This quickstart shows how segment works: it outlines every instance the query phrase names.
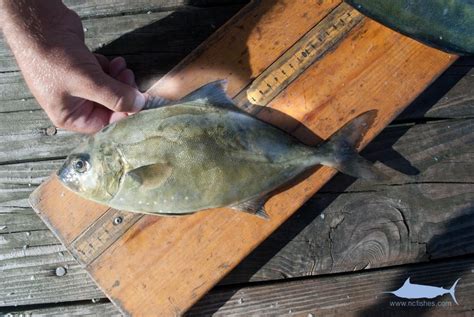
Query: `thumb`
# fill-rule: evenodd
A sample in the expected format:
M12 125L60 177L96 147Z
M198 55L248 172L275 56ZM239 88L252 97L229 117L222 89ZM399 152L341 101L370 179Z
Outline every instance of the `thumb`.
M146 96L135 88L119 81L102 72L100 72L86 78L87 84L83 85L83 89L78 93L79 97L98 103L115 112L138 112L143 108L146 102Z

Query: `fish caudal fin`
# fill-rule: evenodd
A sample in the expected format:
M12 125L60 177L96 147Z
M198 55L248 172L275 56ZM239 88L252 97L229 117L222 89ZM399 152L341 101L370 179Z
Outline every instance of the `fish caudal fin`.
M449 288L449 293L453 299L456 304L459 305L456 299L455 294L455 286L456 288L458 281L459 283L460 278L458 278L454 283L450 289Z
M322 156L320 164L332 167L343 173L354 177L372 180L382 180L388 178L369 161L360 156L356 150L360 142L372 124L376 116L377 110L372 110L361 114L348 123L339 130L318 148L318 155Z

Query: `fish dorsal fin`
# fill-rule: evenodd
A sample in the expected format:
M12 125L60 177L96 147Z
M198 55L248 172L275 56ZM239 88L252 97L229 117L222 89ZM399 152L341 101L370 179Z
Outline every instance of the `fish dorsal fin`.
M408 277L404 283L403 286L406 286L411 284L410 279L410 277Z
M240 110L226 93L227 85L227 80L218 80L207 84L201 87L190 93L176 103L194 102L200 105L205 104L209 104L213 106L233 110Z

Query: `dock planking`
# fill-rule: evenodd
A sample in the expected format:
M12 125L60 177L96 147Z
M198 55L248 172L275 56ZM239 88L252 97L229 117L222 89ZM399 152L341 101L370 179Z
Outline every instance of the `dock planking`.
M263 281L364 269L424 261L458 255L468 254L473 251L469 244L474 237L466 236L474 227L474 219L470 218L473 196L471 185L474 180L473 167L465 143L472 142L471 120L452 119L416 125L409 128L397 126L388 127L363 154L370 159L394 166L403 166L404 160L410 162L412 167L423 171L415 180L393 179L388 183L373 184L358 180L347 186L351 180L340 174L308 202L301 210L233 271L221 284L245 283L249 281ZM40 268L36 273L34 263L49 261L51 273L57 266L71 264L72 259L62 248L50 254L42 250L34 258L24 256L36 253L37 247L29 242L33 237L38 245L58 243L35 215L16 211L12 208L12 214L2 214L3 221L10 224L6 231L13 231L14 235L5 235L5 240L10 241L3 251L21 250L24 245L28 245L27 254L10 255L11 261L4 260L5 278L5 290L9 290L19 283L26 289L44 291L44 286L37 280L30 281L31 276L44 276ZM26 208L26 198L33 187L61 164L61 160L50 162L39 162L11 165L0 169L0 178L7 190L1 201L1 205ZM448 239L449 235L442 241L432 242L433 237L443 234L448 233L453 236L461 236L461 240ZM23 276L22 280L9 281L6 277L11 274ZM20 188L15 199L9 199L13 186ZM44 233L39 236L27 236L26 233L38 230ZM29 273L19 274L24 266L32 267ZM22 293L11 297L12 302L22 299ZM371 236L379 237L377 245L370 240ZM353 236L350 244L346 243L348 234ZM70 270L82 271L85 278L86 273L75 266ZM35 173L36 184L28 175ZM48 278L57 281L62 279L52 275ZM14 224L12 219L23 219L20 223ZM28 301L41 300L33 295ZM90 292L96 289L93 284L89 284ZM400 156L393 156L392 146ZM369 206L375 211L369 213L365 212ZM18 267L11 267L6 263L16 263ZM354 245L360 245L356 250L350 248ZM439 148L439 144L451 146ZM372 218L382 219L375 223ZM459 217L464 221L455 223ZM419 153L430 153L421 157ZM76 298L82 294L73 293ZM437 196L444 192L444 197Z
M470 316L474 307L472 299L473 295L474 277L471 272L474 268L474 258L470 256L465 258L453 258L428 264L420 264L369 271L285 280L279 283L257 283L253 285L233 287L217 287L187 312L185 316L316 316L401 316L424 316L436 317L453 316ZM400 287L408 276L412 276L411 282L449 288L457 278L461 278L456 289L456 295L459 305L455 304L449 294L441 297L445 306L439 307L422 306L413 308L405 308L398 306L409 302L391 295L382 292L392 291ZM18 315L47 316L53 314L62 314L70 316L120 316L113 304L103 301L95 303L80 302L75 304L59 305L26 309L19 307L11 311Z
M381 135L374 150L367 149L366 155L375 160L386 160L391 154L378 150L396 144L396 150L402 152L410 163L424 172L427 167L430 172L419 176L415 183L406 182L370 185L356 181L346 188L339 186L351 181L344 177L335 177L333 187L324 188L296 216L299 220L300 236L296 235L299 231L294 230L290 239L282 239L288 231L278 232L268 240L275 243L265 243L240 266L223 283L228 284L270 280L364 269L382 266L432 260L431 256L441 258L473 252L463 244L469 245L470 237L465 233L471 231L472 193L472 174L465 173L473 170L469 163L471 156L464 143L472 144L472 123L469 119L472 109L472 96L466 88L472 80L472 75L468 74L449 91L459 92L431 107L425 114L407 115L403 122L411 127L392 126L387 136ZM34 291L14 292L15 282L5 277L14 271L8 271L0 281L10 283L9 293L0 298L12 297L1 305L44 303L96 298L101 295L82 270L73 264L72 259L52 238L26 204L26 198L43 176L28 178L28 169L45 170L44 177L57 167L58 159L48 166L49 160L63 156L67 153L65 148L57 150L54 146L66 143L64 139L60 141L63 131L50 135L45 134L50 122L37 110L38 118L18 115L5 116L1 122L17 122L15 130L19 130L22 137L29 134L21 131L23 123L32 130L49 137L50 141L40 140L36 146L44 146L46 156L38 158L27 155L19 161L5 159L2 165L5 176L1 178L1 216L7 215L5 224L13 223L16 218L25 226L17 231L4 230L7 241L4 250L7 254L0 262L3 268L14 269L17 260L32 271L16 271L20 287ZM387 197L397 193L399 188L403 188L406 196L416 189L423 195L444 195L443 211L426 206L419 218L407 217L408 223L404 230L402 215L390 215L393 208L389 203L389 212L384 211L380 214L389 218L386 224L381 223L375 232L402 233L409 230L411 234L401 236L404 253L399 250L388 259L383 255L365 259L363 254L373 254L371 244L363 240L358 253L348 253L344 228L346 221L348 230L356 231L359 214L364 214L364 201L378 199L383 207ZM448 233L443 243L437 243L428 255L422 248L431 238L444 234L447 227L451 233L465 237L453 244ZM356 201L358 208L341 223L339 222L345 206L353 206L350 201ZM410 202L407 206L399 207L404 214L415 215L420 202ZM321 250L325 251L328 246L314 243L325 240L338 242L330 254L316 254ZM55 267L66 264L69 268L65 277L58 277L53 274ZM23 251L28 230L37 243ZM432 230L416 229L420 219L432 226ZM326 228L316 235L320 227L302 230L316 222L321 222ZM387 252L401 242L393 239L382 249ZM418 255L415 248L407 248L410 236L420 247ZM54 260L42 262L35 257L45 255L58 256ZM391 160L393 165L402 165L407 163L395 155ZM469 62L463 62L451 68L469 69ZM37 273L38 277L48 277L41 283L30 279ZM3 140L16 138L5 130ZM64 278L69 275L75 278L73 285ZM420 140L428 139L434 142L420 145ZM452 140L462 136L463 141L452 144ZM462 219L454 226L447 226L458 218ZM434 211L436 218L432 221L427 220ZM418 156L425 151L435 156ZM430 206L435 207L439 200L433 199ZM457 124L454 129L449 130L450 122ZM366 223L378 215L367 216ZM317 214L324 210L325 220ZM436 142L437 136L444 137L442 142ZM347 262L355 255L357 261ZM33 233L35 226L41 233ZM331 236L331 225L336 227ZM324 264L314 266L317 260ZM23 94L28 95L27 91L22 87ZM460 156L452 155L457 150ZM347 197L348 201L337 202ZM67 290L66 297L61 287ZM40 297L40 290L46 294ZM459 193L450 197L449 193ZM15 99L17 103L25 101ZM61 251L65 257L61 260ZM345 261L333 261L341 258ZM31 284L26 284L28 277ZM449 116L451 108L453 116Z

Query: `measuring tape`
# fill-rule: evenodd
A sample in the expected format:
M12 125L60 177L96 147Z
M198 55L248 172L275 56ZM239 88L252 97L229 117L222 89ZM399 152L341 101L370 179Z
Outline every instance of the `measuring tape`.
M329 51L340 41L344 38L351 29L363 19L363 15L344 2L333 10L289 49L267 69L253 81L251 85L236 96L235 100L238 106L245 110L252 112L253 105L262 106L266 105L292 82L303 72L316 61Z

